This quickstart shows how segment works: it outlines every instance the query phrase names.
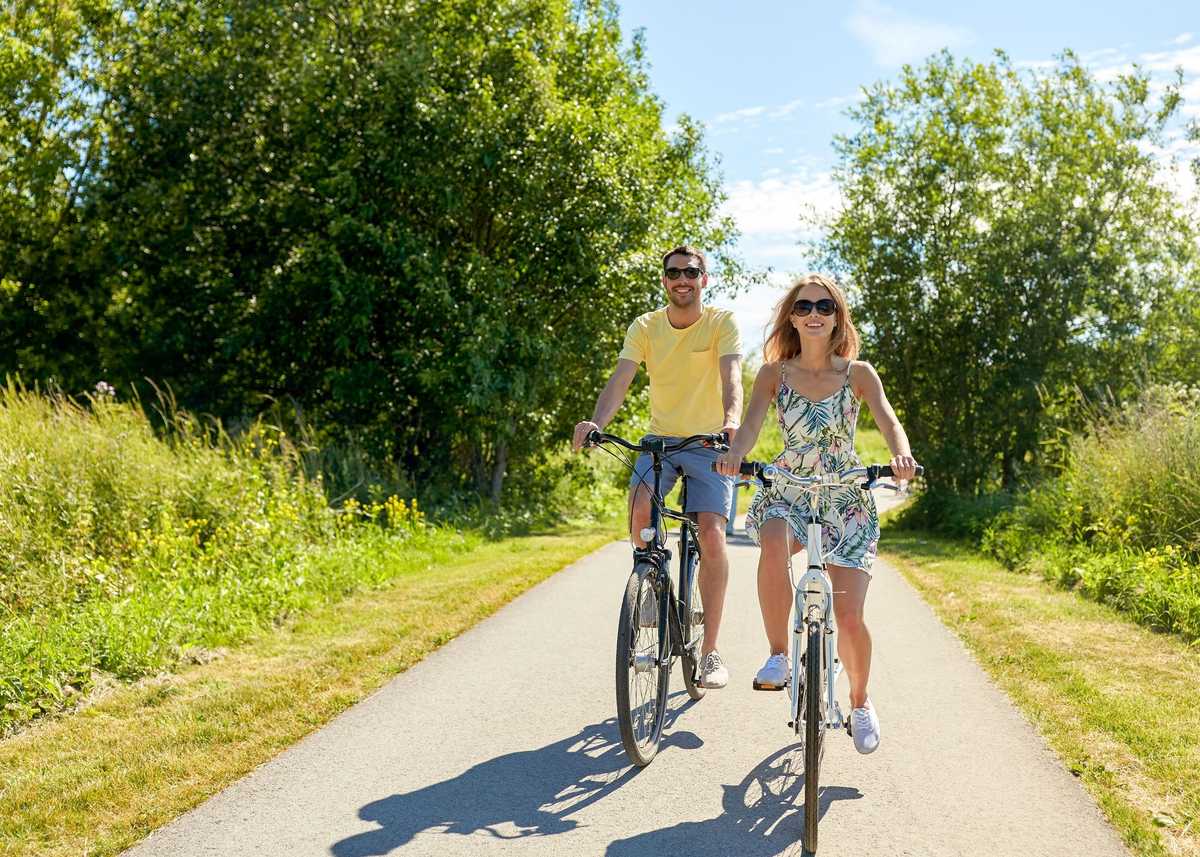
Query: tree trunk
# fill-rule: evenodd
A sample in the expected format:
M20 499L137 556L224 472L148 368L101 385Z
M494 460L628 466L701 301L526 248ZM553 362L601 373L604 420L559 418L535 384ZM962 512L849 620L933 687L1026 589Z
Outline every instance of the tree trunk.
M500 439L496 445L491 478L491 498L493 505L499 506L502 493L503 482L506 472L508 449L508 439Z

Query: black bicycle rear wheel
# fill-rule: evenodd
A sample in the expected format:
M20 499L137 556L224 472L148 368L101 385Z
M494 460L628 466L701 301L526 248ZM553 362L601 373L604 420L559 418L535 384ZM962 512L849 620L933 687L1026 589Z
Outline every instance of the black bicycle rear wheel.
M691 582L687 592L681 592L681 621L688 624L683 630L685 637L685 650L681 659L681 667L686 691L692 700L701 700L705 694L705 689L701 683L702 676L700 660L705 636L704 611L699 586L699 576L696 568L697 559L694 553L689 553L691 567L688 576Z
M664 658L660 647L662 614L654 584L657 571L653 566L645 565L635 568L628 581L620 611L616 649L616 704L618 725L624 749L632 762L639 767L649 764L657 753L665 719L669 683L670 657Z
M805 713L805 809L804 848L811 853L816 853L818 839L817 832L819 818L819 775L823 752L824 718L822 670L822 652L823 636L821 624L810 623L807 632L804 709Z

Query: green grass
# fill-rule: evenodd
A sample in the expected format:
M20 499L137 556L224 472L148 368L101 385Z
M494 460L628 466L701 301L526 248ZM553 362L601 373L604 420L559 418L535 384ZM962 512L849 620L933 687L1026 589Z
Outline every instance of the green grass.
M500 540L428 522L415 502L393 497L331 508L318 480L306 480L302 455L280 431L260 422L235 438L166 406L157 431L139 405L102 398L82 404L9 386L0 390L0 803L0 855L113 855L245 774L521 592L614 537L612 525ZM593 487L585 505L601 507L613 492L598 464L572 462Z
M9 387L0 390L0 598L0 734L10 733L40 716L70 706L98 681L138 679L214 649L235 645L265 627L361 588L379 585L410 566L427 566L477 544L481 537L430 527L415 504L393 498L364 507L350 500L339 511L330 508L318 484L306 480L286 439L266 425L254 425L236 441L176 411L164 436L157 434L139 406L100 399L86 406Z
M211 661L126 685L94 690L77 713L46 716L14 737L0 742L0 856L54 857L86 854L92 857L116 854L246 774L525 590L615 537L612 529L590 529L456 547L444 555L425 554L425 561L415 561L411 552L392 542L375 545L374 559L386 579L377 589L315 608L273 629L258 632L233 651L210 652ZM330 555L328 567L354 557Z
M1053 587L1035 576L1013 574L963 543L888 526L882 540L885 558L895 563L945 623L961 637L990 675L1014 700L1089 791L1135 855L1200 854L1200 783L1194 775L1200 768L1200 709L1196 705L1196 688L1200 686L1200 652L1177 637L1154 633L1138 626L1116 610Z
M982 535L984 549L1013 569L1033 572L1119 609L1151 628L1179 633L1187 640L1200 640L1200 455L1200 390L1153 387L1146 390L1140 401L1119 412L1097 414L1087 432L1069 439L1063 471L1020 497L1014 509L1000 514Z

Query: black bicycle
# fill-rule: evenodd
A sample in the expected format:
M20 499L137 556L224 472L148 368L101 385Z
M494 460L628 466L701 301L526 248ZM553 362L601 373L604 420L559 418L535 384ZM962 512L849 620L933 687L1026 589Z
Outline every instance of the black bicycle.
M653 472L650 523L640 534L646 547L634 549L633 566L621 604L616 647L616 688L617 718L623 745L630 759L638 766L649 765L658 751L666 712L670 672L677 658L681 659L685 689L693 700L700 700L706 692L701 682L701 656L704 637L704 615L697 574L700 557L700 546L696 524L683 512L667 509L661 491L662 465L671 454L700 444L727 451L727 438L721 434L695 435L672 443L658 437L635 444L617 436L592 431L586 440L589 445L613 444L651 456ZM678 579L677 590L670 574L671 551L667 547L664 519L680 520ZM681 507L686 508L687 478L681 474Z

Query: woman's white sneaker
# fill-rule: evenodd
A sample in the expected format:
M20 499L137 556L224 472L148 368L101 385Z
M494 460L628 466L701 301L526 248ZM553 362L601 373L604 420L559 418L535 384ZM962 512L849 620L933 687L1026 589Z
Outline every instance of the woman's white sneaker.
M851 733L856 749L863 754L873 753L877 748L880 740L880 727L878 718L868 699L866 707L853 709L851 717Z
M781 689L786 686L790 676L790 669L788 656L783 653L777 653L769 656L762 668L756 674L753 685L757 689Z

